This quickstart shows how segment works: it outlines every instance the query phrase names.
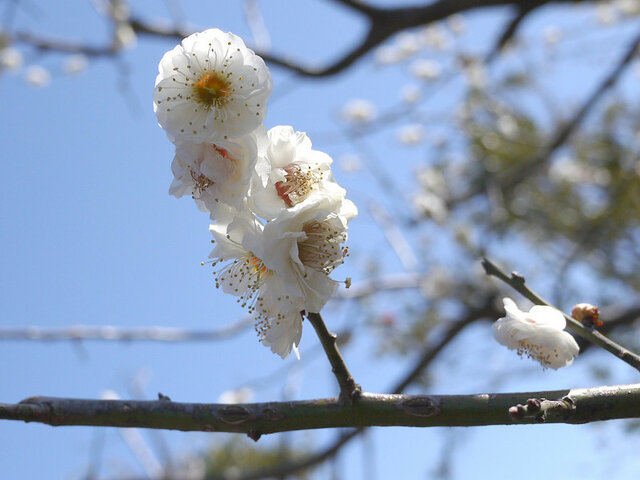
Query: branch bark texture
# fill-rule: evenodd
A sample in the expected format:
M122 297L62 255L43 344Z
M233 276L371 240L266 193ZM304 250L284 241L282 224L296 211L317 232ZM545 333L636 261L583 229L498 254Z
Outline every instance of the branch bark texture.
M233 405L173 402L164 397L156 401L93 400L46 397L31 397L17 404L0 404L0 419L42 423L54 426L71 426L76 425L126 427L196 431L244 433L257 440L262 434L309 429L375 426L410 426L415 427L500 425L518 423L559 423L578 424L604 420L640 417L640 384L536 392L460 395L394 395L363 393L354 404L348 405L336 398L288 402L275 402ZM522 415L516 419L509 411L516 405L531 403L532 399L544 405L543 414Z

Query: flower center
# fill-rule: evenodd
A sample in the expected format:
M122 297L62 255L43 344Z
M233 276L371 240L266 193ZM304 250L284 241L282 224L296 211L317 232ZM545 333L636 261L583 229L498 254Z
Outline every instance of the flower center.
M348 254L348 247L341 247L340 244L345 242L347 236L344 231L340 231L331 226L328 222L319 222L315 220L304 224L303 229L306 235L306 239L298 243L299 259L306 267L322 272L328 275L338 266L344 263L344 259Z
M248 307L249 313L254 313L261 302L261 298L259 294L261 288L267 278L271 276L273 272L265 266L263 262L251 252L249 250L241 257L235 259L221 268L216 270L217 265L225 260L223 259L218 259L211 262L214 269L216 288L223 288L226 292L234 294L239 297L238 300L242 307Z
M193 83L195 96L200 103L208 107L214 107L218 108L225 105L229 101L232 91L230 87L230 83L219 73L215 72L206 72Z
M315 171L310 167L303 169L299 164L291 164L283 168L285 172L285 180L276 183L275 186L278 195L284 200L287 207L291 207L303 201L309 194L313 188L322 179L322 173L319 169Z

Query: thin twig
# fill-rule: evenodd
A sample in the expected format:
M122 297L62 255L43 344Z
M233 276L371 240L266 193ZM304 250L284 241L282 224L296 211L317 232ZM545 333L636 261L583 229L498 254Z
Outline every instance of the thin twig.
M329 331L319 313L308 313L307 317L309 321L313 326L320 340L329 361L332 367L332 371L337 379L340 389L340 400L347 405L351 405L360 395L362 391L360 385L356 383L349 371L341 355L336 342L337 336Z
M563 313L569 329L594 344L600 346L636 369L640 371L640 357L632 352L614 342L610 339L599 332L583 325L571 317ZM542 305L553 306L535 293L526 285L524 277L515 272L508 275L492 262L486 258L483 258L482 265L487 275L496 277L510 286L535 304Z
M129 328L106 325L99 326L83 325L78 325L61 328L46 328L33 326L29 327L0 327L0 340L62 341L88 340L129 342L136 341L183 342L199 342L226 339L241 333L255 322L250 318L244 318L234 323L217 329L190 330L181 328L164 327L156 326L151 327Z

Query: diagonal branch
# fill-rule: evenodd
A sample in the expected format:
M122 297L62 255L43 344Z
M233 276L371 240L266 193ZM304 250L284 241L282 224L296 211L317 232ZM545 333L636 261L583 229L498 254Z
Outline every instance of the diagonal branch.
M640 370L640 357L632 352L614 342L599 332L591 328L586 327L571 317L563 313L567 323L567 327L582 337L608 351L637 370ZM482 265L487 275L496 277L510 286L535 304L542 305L552 306L534 292L526 285L524 277L514 272L509 276L496 265L485 257L482 261Z

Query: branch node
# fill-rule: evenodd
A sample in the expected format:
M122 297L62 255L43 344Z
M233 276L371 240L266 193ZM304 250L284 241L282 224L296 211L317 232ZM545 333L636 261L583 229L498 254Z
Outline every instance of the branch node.
M238 405L230 405L220 409L218 412L221 421L230 424L240 424L246 422L252 418L252 414L250 410L245 407Z
M515 271L512 271L511 274L511 279L515 282L520 284L523 285L527 282L525 282L525 277L519 274Z
M261 438L262 434L254 430L250 430L247 434L247 436L255 442L256 442Z

